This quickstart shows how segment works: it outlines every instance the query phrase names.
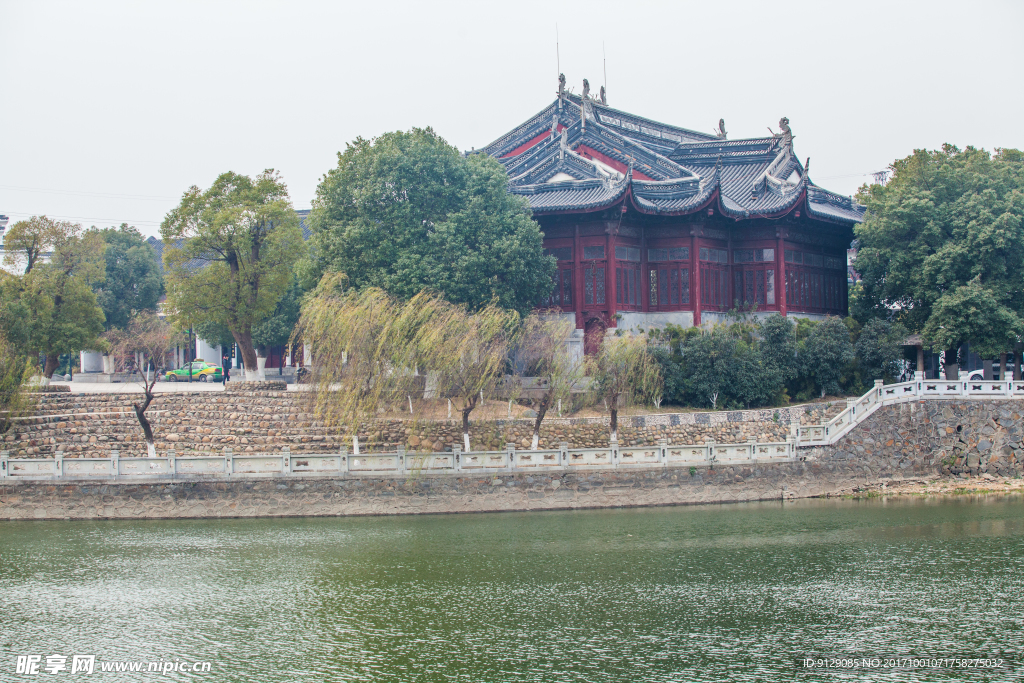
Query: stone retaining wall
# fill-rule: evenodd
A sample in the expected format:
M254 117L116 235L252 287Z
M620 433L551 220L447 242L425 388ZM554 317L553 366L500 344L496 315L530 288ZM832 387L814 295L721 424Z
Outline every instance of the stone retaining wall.
M278 452L287 445L292 452L335 452L343 446L351 448L351 434L344 428L328 428L314 416L303 393L238 389L234 392L159 394L147 413L153 425L158 452L173 448L178 455L219 453L230 447L235 453ZM14 429L0 438L0 450L10 450L10 457L51 457L58 451L66 458L108 456L110 450L118 449L123 457L140 457L146 454L142 433L131 407L139 394L76 394L39 397L35 416L18 421ZM722 443L784 441L791 423L818 424L846 406L838 403L760 410L662 414L620 418L619 440L622 445L654 445L662 438L678 444L702 444L709 439ZM409 451L443 451L462 441L460 420L437 421L396 419L361 424L358 432L363 451L393 451L401 444ZM550 415L542 424L540 448L557 448L562 441L573 447L603 447L609 443L608 418L558 418ZM473 450L500 450L511 441L519 447L530 447L534 420L472 421L471 430Z
M214 478L146 483L54 482L0 483L0 519L247 517L435 513L685 504L809 497L837 493L888 481L922 480L947 475L963 477L992 473L1020 477L1024 451L1018 401L926 401L882 407L835 445L805 450L808 462L560 473L448 474L399 478L375 476L319 477L300 480L271 477L229 481Z

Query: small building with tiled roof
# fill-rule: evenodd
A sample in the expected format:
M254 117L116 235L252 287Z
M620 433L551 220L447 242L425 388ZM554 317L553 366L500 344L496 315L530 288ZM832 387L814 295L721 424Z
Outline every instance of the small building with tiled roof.
M853 226L863 218L865 208L810 181L807 165L797 158L788 119L780 120L780 133L760 138L729 140L722 124L717 134L708 134L657 122L609 107L602 97L591 97L585 81L583 96L567 93L562 78L557 99L521 125L480 150L500 160L508 171L511 192L526 198L544 234L544 247L558 259L558 278L551 299L543 303L575 316L577 328L590 332L671 323L688 326L716 321L735 306L813 317L847 314L847 250L853 237Z

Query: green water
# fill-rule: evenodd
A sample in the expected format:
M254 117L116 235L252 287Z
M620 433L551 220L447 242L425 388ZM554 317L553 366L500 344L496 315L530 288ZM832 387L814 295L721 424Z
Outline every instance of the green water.
M417 681L537 681L1024 680L1024 502L1018 497L800 502L603 511L379 518L0 523L0 680ZM998 652L1012 663L1002 670L801 671L794 659L808 655L987 656ZM15 674L17 654L67 655L95 654L98 661L211 661L211 674Z

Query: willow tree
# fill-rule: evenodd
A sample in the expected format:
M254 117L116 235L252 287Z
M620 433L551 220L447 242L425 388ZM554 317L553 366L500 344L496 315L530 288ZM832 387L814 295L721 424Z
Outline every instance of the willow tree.
M402 382L409 382L409 373L399 371L415 365L415 350L408 333L402 334L397 324L403 307L380 289L369 288L360 292L348 287L348 279L342 274L328 273L303 304L300 320L294 334L313 350L313 374L310 380L312 398L317 416L328 425L346 425L352 430L354 453L359 453L358 428L361 419L374 416Z
M15 223L6 244L5 266L24 265L24 275L10 276L4 287L3 317L11 330L18 330L17 341L27 350L38 353L45 357L42 384L48 384L59 364L59 356L100 346L98 338L104 328L104 315L93 289L94 284L103 280L105 243L97 230L82 230L82 225L54 221L42 216ZM49 252L49 260L42 259Z
M24 352L8 339L4 331L0 329L0 436L10 430L14 418L23 414L28 406L28 401L23 384L31 372L31 362Z
M475 312L471 312L464 306L451 304L435 295L423 293L409 302L413 319L420 321L416 327L415 344L419 366L437 375L438 394L456 400L462 419L463 447L467 452L471 450L470 433L470 414L488 395L493 396L506 369L510 351L513 347L520 331L520 319L518 313L501 308L493 303Z
M360 419L372 419L389 402L411 391L416 369L428 370L437 380L437 394L457 400L461 414L465 449L470 450L469 418L483 396L492 394L505 369L508 353L518 328L518 314L490 305L475 313L448 302L435 293L422 292L406 302L399 302L378 288L350 289L345 275L328 273L304 304L295 335L312 349L314 371L311 381L315 413L328 424L347 424L356 435ZM358 453L358 438L354 435L354 448Z
M571 320L559 315L541 315L533 314L524 321L521 341L517 348L516 359L520 376L532 378L536 385L524 390L539 395L531 402L536 413L531 448L537 451L542 422L550 409L560 401L569 398L573 392L582 389L585 378L585 367L582 359L572 352L568 342L575 328Z
M590 388L592 398L605 404L610 414L610 439L617 442L618 411L630 405L650 403L660 399L663 389L660 367L650 350L647 338L643 336L625 335L604 340L596 357L590 360L591 383Z
M229 172L221 175L206 192L195 186L185 192L179 205L166 216L161 226L165 249L167 300L175 320L183 327L206 323L219 323L228 328L239 347L248 381L258 380L257 356L253 340L253 328L272 315L291 282L295 263L306 251L298 219L290 202L286 185L272 168L253 178Z

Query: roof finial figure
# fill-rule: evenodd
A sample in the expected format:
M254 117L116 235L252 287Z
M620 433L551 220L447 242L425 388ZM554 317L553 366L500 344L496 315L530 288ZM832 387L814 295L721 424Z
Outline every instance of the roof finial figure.
M550 139L554 139L555 135L557 134L558 118L558 114L553 114L552 117L550 136Z
M781 131L782 143L786 146L792 146L793 137L792 131L789 125L789 121L788 117L782 117L779 122L779 126Z
M588 79L585 78L583 81L583 92L582 96L583 100L589 100L590 86Z
M561 132L560 140L559 157L560 160L564 159L565 154L567 147L567 129L563 128Z
M600 89L600 97L599 99L601 104L607 106L607 101L606 90L605 86L602 85Z
M727 139L727 132L724 125L724 118L720 118L718 128L716 131L717 137L720 139Z
M559 105L561 108L561 103L565 96L565 92L566 78L564 73L560 73L558 79L558 93Z

